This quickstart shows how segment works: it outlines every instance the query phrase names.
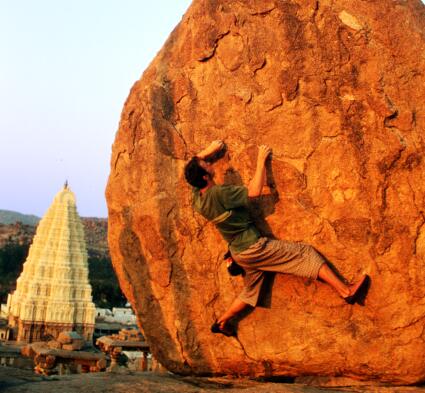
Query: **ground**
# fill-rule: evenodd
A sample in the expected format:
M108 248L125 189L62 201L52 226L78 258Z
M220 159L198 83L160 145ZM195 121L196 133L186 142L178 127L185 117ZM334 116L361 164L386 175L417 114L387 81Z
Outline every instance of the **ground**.
M30 371L0 366L0 393L51 393L55 392L68 393L79 393L83 392L98 393L186 393L217 392L221 390L225 390L231 393L321 393L325 392L392 393L425 393L425 387L394 387L372 386L337 387L314 387L300 384L286 383L261 382L244 379L184 377L167 374L158 374L138 372L80 374L46 377L38 376Z

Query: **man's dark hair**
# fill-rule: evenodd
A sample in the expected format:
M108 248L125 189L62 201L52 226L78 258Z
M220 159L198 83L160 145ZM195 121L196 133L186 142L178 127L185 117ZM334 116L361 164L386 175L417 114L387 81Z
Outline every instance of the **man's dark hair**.
M184 169L186 181L191 185L200 189L204 188L207 184L207 182L204 178L205 175L209 175L207 171L199 164L199 158L195 156L191 158L191 160L186 164Z

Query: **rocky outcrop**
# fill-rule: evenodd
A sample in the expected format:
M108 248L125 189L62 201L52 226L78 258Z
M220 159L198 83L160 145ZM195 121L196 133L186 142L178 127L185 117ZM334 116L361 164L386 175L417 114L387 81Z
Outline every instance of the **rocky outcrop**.
M425 210L425 134L425 10L420 1L304 0L253 0L247 1L195 0L154 61L133 87L125 105L113 149L107 195L109 214L109 243L113 261L122 288L132 304L155 357L171 371L184 374L287 375L332 375L396 383L413 383L425 380L424 350L425 292ZM210 334L209 328L214 319L226 309L242 287L240 279L229 278L221 259L226 247L215 228L191 210L191 192L182 175L185 161L214 139L225 139L229 151L216 164L217 178L229 183L247 183L255 168L256 144L269 144L273 149L273 158L267 174L271 192L255 203L252 210L262 231L286 239L312 243L349 281L366 271L373 282L364 307L347 305L326 285L283 275L275 277L267 302L239 321L237 339Z
M0 224L0 248L2 248L8 244L29 245L35 233L35 227L31 225L27 225L17 222L13 224Z
M87 243L87 249L89 257L96 257L100 258L109 259L109 253L107 241L107 220L103 218L81 218L84 227L86 243Z

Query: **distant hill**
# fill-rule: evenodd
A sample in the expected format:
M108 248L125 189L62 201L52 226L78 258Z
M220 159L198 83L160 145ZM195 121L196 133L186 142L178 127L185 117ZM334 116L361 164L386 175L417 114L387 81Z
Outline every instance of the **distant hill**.
M20 222L25 225L30 225L34 226L37 225L41 218L34 215L29 215L7 210L0 210L0 224L13 224L17 222Z

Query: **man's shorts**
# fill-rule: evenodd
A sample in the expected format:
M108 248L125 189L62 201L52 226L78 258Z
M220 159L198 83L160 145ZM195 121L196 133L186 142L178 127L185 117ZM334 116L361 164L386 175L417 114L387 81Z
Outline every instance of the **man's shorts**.
M238 299L253 306L257 304L259 295L264 278L264 272L273 272L291 274L298 276L317 279L319 271L325 260L313 247L307 244L282 240L278 240L262 237L254 244L247 249L240 253L232 255L234 260L243 267L246 273L244 277L244 289Z

